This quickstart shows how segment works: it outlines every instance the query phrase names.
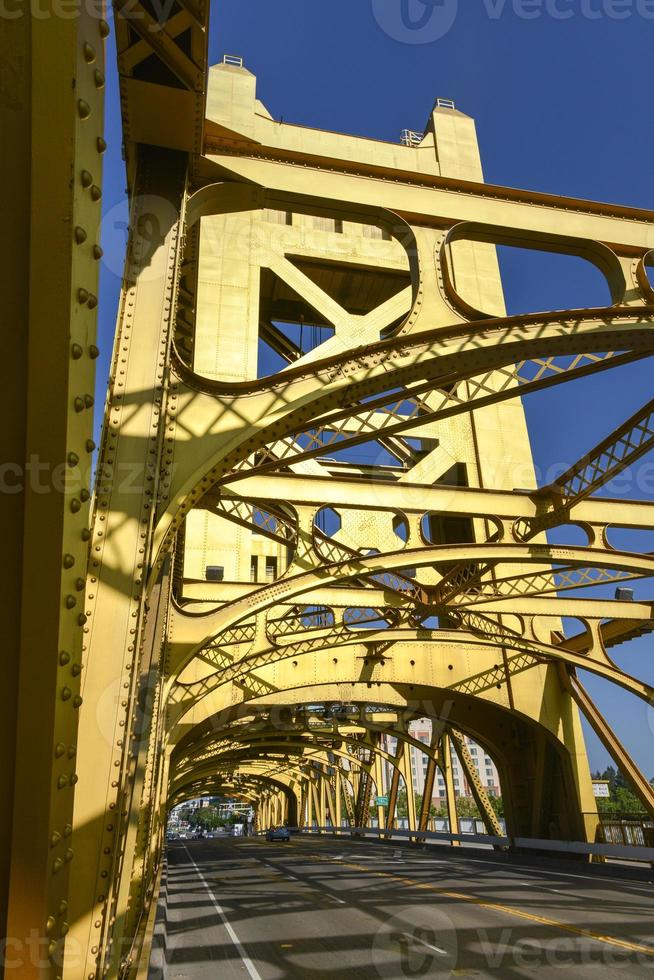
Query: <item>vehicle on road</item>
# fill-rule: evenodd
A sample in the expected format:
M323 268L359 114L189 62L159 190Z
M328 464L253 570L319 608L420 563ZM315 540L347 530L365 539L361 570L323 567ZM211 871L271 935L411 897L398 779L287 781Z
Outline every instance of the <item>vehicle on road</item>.
M281 841L290 842L290 834L287 827L279 826L281 827L272 827L267 831L266 836L267 841Z

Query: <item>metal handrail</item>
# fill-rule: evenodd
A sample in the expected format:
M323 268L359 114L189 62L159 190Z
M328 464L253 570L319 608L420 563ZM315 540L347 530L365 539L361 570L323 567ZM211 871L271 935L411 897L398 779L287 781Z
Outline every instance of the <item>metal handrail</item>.
M654 847L621 845L605 843L591 843L579 841L570 841L487 835L488 834L453 834L445 832L389 829L374 827L329 827L303 827L298 831L303 834L322 833L347 835L370 836L389 838L419 838L423 840L442 840L491 845L497 847L514 849L557 852L561 854L581 854L654 863Z

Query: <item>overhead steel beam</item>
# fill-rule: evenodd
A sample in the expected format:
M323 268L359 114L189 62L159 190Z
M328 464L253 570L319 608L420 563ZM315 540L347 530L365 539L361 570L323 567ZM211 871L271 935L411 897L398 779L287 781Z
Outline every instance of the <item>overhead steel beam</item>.
M581 502L631 466L654 447L654 400L652 400L586 454L551 484L539 490L536 496L537 502L543 501L552 509L524 521L519 527L519 533L527 541L539 532L570 520L571 512Z

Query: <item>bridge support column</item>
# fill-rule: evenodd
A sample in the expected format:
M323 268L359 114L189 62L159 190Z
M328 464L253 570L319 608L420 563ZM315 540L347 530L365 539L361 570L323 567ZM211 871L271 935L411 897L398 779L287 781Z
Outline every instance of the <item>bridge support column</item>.
M374 752L374 779L377 796L382 793L383 780L382 777L382 759L378 752ZM378 804L377 812L378 827L381 829L387 827L388 813L388 808Z
M460 761L475 802L478 808L488 834L501 837L503 832L498 818L493 809L480 778L478 770L474 763L464 738L456 729L450 729L450 737L456 748L457 755Z
M446 800L448 815L449 830L451 834L458 834L459 830L458 817L456 805L456 797L452 765L452 751L450 739L447 733L443 733L440 743L441 770L443 773L446 792ZM459 846L459 841L452 840L452 846Z
M387 821L386 825L387 829L391 830L395 827L397 818L397 803L401 774L401 765L406 749L406 744L402 739L397 740L396 754L393 765L389 793L389 800Z
M64 944L71 922L69 878L81 859L71 835L75 794L79 792L76 759L85 601L95 373L102 172L104 81L104 42L108 29L99 4L71 3L65 9L46 1L37 9L19 4L3 11L0 118L3 146L0 162L0 195L3 223L0 250L0 281L5 323L0 373L3 407L0 454L2 469L2 506L1 511L3 672L0 693L0 725L2 805L0 809L0 932L7 975L43 980L60 976Z
M132 726L143 654L144 590L150 551L155 508L165 471L162 466L167 385L167 366L180 244L180 217L185 185L185 162L174 153L144 151L140 159L125 277L117 330L107 412L98 465L98 480L90 549L88 615L84 664L84 709L80 715L78 776L79 786L75 803L74 839L79 860L73 869L69 949L85 960L82 968L70 956L66 963L66 976L100 976L117 921L120 875L131 876L130 853L123 859L129 828L130 802L138 755Z

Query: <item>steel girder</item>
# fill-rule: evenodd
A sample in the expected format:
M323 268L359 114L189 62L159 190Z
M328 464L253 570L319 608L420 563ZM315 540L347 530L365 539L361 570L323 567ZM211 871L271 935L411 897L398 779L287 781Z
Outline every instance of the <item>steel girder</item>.
M4 648L0 722L3 800L0 817L0 972L41 980L60 975L64 943L70 925L69 876L77 855L72 833L83 632L93 427L99 266L103 139L104 49L109 26L102 16L102 5L71 3L63 16L59 5L46 3L36 11L18 7L4 12L0 26L3 56L0 125L3 143L1 174L3 228L0 273L4 310L2 389L7 408L2 428L2 624Z

